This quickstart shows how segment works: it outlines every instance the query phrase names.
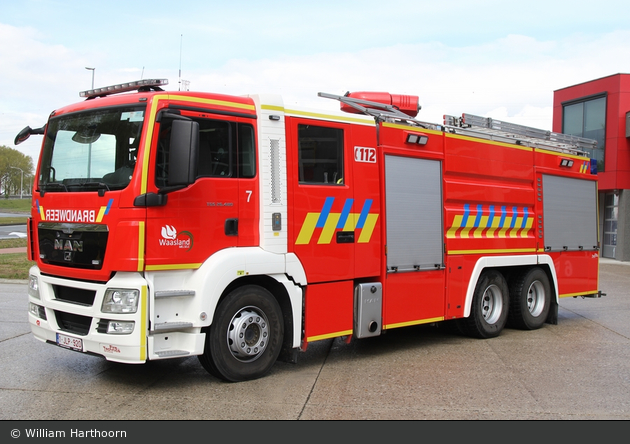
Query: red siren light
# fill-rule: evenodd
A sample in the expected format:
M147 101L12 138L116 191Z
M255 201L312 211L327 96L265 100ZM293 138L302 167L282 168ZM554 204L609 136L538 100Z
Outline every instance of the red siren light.
M347 97L379 103L392 106L411 117L415 117L420 109L419 104L419 97L411 95L400 95L383 92L355 92L344 95ZM341 111L360 114L360 111L342 102L341 105ZM376 108L371 105L361 104L367 108Z

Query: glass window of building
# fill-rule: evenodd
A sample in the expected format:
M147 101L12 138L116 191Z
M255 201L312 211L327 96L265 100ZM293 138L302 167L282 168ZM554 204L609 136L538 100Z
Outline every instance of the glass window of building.
M602 95L576 101L568 102L563 104L563 133L567 134L597 140L597 147L593 152L589 152L590 157L597 160L597 168L599 172L603 172L604 168L606 109L606 95Z
M604 216L603 239L603 249L602 253L603 257L616 259L617 234L617 228L619 204L619 193L606 193L604 200Z

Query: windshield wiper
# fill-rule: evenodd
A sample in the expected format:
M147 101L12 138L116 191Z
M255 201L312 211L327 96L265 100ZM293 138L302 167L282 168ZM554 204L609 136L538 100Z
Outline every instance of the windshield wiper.
M78 187L82 189L91 189L95 188L98 190L98 194L101 198L104 195L105 191L110 191L109 186L105 183L101 181L88 181L90 182L85 182L69 184L70 187Z
M45 183L41 184L43 192L44 191L52 191L53 189L57 189L57 190L61 189L66 192L68 192L69 191L67 186L63 183L59 182L48 182L50 183Z
M66 185L60 182L49 182L47 183L42 183L40 184L40 188L35 191L39 192L41 197L43 197L47 191L62 191L67 192L69 191Z
M69 192L73 190L82 189L97 189L100 197L104 195L106 191L110 191L110 187L106 183L99 181L92 181L88 182L72 183L66 184L59 182L53 182L42 184L40 189L38 190L43 197L45 192L54 191L60 191Z

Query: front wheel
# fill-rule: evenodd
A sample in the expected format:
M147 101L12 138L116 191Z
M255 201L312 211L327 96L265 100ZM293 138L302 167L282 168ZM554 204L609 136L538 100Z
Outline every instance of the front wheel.
M471 311L469 317L460 320L460 325L462 329L468 336L480 338L484 339L498 336L506 325L509 307L509 290L505 279L501 273L495 270L489 270L482 273L477 283L473 297Z
M284 331L281 308L271 293L262 287L250 285L239 288L230 293L218 306L213 323L207 332L204 354L199 356L202 366L213 375L224 380L232 382L256 379L268 373L277 359L281 349Z

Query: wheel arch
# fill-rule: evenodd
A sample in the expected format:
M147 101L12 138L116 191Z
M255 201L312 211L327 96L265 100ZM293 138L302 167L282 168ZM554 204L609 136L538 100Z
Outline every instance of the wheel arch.
M207 318L200 327L207 329L213 322L219 303L234 289L250 284L254 284L266 289L277 299L282 310L285 323L285 338L290 338L292 348L299 348L301 341L303 298L303 287L306 282L306 276L302 265L294 255L272 253L257 247L245 247L241 248L231 248L219 251L206 260L198 269L191 272L180 282L181 288L193 288L205 296L199 300L199 311L207 313Z
M552 258L548 255L518 255L514 256L488 256L480 257L475 264L468 283L465 300L464 311L464 317L468 317L471 311L472 301L476 285L483 272L490 269L495 269L501 272L508 283L509 287L511 277L516 273L532 267L537 266L544 270L549 278L552 294L551 303L556 309L550 311L550 317L552 312L557 312L558 301L559 297L558 294L557 277L554 264Z
M240 277L234 280L224 289L217 301L216 307L233 291L244 286L253 285L263 288L270 292L277 301L280 306L282 313L284 325L284 335L282 349L282 353L290 353L290 350L298 347L301 341L300 333L301 327L301 315L302 305L295 300L297 296L289 293L295 293L296 289L301 294L301 288L296 286L284 275L252 275ZM296 318L296 309L299 309L299 317ZM295 288L288 287L286 286L294 286Z

